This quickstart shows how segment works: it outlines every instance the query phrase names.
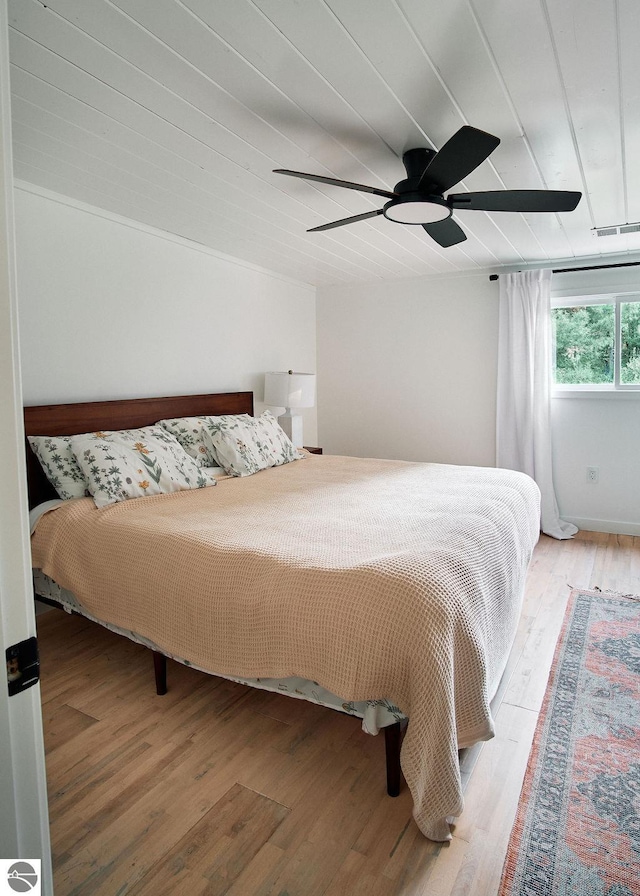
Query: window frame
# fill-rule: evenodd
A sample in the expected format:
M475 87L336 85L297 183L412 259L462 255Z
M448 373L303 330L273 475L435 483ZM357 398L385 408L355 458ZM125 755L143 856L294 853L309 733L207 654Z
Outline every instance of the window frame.
M591 393L594 397L613 396L619 397L640 398L640 384L624 384L620 382L622 341L621 322L621 304L640 303L640 292L610 293L553 297L550 304L551 312L555 309L577 307L591 305L614 305L614 383L578 384L556 383L555 378L556 346L552 315L550 315L551 339L551 394L556 397L585 397Z

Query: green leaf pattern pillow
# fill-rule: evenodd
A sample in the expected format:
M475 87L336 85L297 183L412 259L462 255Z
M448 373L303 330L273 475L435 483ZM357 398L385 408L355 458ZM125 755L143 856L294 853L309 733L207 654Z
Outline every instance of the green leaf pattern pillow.
M247 476L269 467L285 464L303 457L297 450L269 411L265 411L259 418L253 418L229 420L218 418L210 418L206 428L206 432L220 465L229 476Z
M89 491L98 507L133 498L203 487L216 484L183 449L174 437L161 426L113 432L100 432L71 437L71 448L86 479Z
M74 456L71 446L71 437L65 436L52 437L48 436L29 436L28 440L42 467L49 481L53 486L61 499L65 499L84 497L87 493L87 483L84 475Z
M225 421L229 422L241 419L252 419L246 414L239 415L224 415L217 417L206 416L198 417L187 417L164 419L157 423L174 436L188 455L193 458L200 467L207 467L220 466L214 452L210 440L205 441L204 431L211 421L222 421L220 425L225 425Z

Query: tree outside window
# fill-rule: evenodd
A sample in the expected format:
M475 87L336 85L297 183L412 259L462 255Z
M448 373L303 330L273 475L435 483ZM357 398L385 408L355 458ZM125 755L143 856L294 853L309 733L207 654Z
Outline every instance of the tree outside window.
M552 310L555 346L555 383L559 386L583 386L594 385L599 387L640 386L640 300L628 301L612 297L610 301L577 303L567 307L557 307Z
M631 384L640 385L640 301L634 302L622 303L620 311L621 315L621 382L625 384Z

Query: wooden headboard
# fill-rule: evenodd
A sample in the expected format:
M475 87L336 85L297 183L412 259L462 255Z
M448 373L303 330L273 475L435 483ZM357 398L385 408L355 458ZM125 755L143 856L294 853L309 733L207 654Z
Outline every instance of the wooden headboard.
M253 415L253 393L247 391L181 396L116 400L52 405L28 406L24 408L25 435L72 435L103 430L121 430L151 425L162 419L175 417L246 413ZM57 496L27 441L27 473L30 508Z

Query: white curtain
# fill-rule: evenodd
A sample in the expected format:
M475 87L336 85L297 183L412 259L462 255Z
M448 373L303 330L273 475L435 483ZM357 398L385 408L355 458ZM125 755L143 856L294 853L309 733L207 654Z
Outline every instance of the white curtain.
M534 270L500 276L500 299L497 408L497 466L517 470L528 474L536 481L541 492L541 528L544 533L558 539L567 539L578 531L576 526L560 519L553 483L550 414L551 341L550 322L551 270Z

